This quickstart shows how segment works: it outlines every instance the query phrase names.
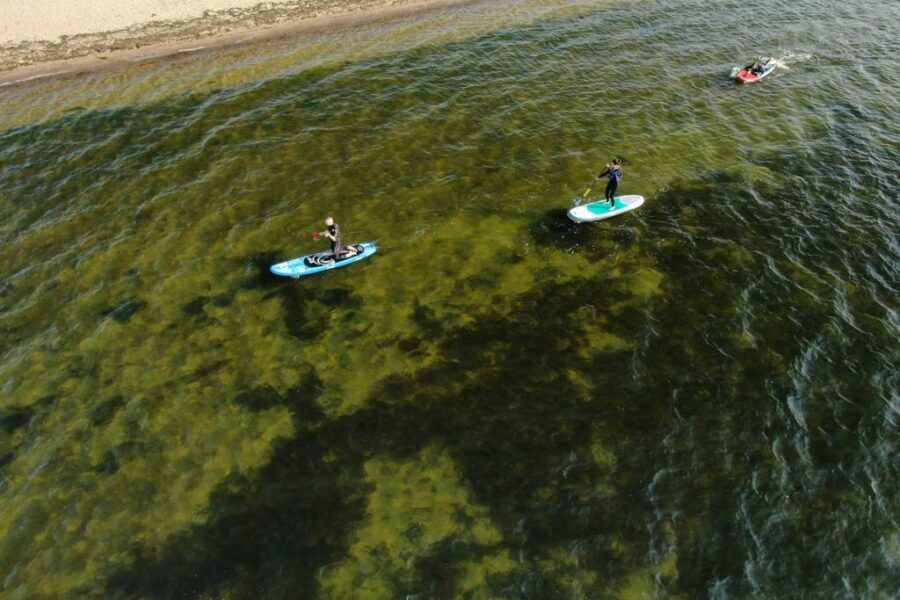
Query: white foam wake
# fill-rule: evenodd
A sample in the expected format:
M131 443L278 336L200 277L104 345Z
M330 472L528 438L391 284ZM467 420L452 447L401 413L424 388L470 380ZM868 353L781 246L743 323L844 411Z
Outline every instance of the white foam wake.
M788 52L788 53L776 59L776 67L788 70L790 69L789 65L809 60L813 58L813 54Z

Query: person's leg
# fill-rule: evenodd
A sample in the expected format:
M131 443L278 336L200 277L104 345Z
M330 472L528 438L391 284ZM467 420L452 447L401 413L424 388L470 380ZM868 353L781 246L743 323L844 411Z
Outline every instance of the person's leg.
M610 203L612 209L615 205L615 193L617 189L618 182L612 179L607 186L607 199Z

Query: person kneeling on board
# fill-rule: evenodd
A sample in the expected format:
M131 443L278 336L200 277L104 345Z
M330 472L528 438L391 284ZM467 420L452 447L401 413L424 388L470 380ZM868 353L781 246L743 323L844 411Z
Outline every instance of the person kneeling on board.
M605 194L606 199L610 204L611 209L615 207L615 195L618 185L623 176L622 163L621 159L614 158L611 165L607 163L605 170L597 176L597 181L607 175L609 179L606 189Z
M318 234L327 238L331 243L331 248L336 261L354 256L357 252L354 246L343 248L341 242L341 235L339 226L330 216L325 219L326 230Z

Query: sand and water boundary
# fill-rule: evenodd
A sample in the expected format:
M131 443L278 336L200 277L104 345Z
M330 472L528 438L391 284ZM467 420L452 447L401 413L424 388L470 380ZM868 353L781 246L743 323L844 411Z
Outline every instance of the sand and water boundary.
M182 2L167 0L72 0L61 13L58 3L45 0L0 0L0 88L55 77L66 77L197 52L364 23L408 17L431 10L468 3L475 0L294 0L286 2L260 2L244 0L186 0Z

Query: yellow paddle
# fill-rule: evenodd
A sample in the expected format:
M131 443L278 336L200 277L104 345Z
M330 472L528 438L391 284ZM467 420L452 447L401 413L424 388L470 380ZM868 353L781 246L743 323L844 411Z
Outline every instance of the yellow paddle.
M584 193L581 198L576 200L576 206L580 205L582 201L586 198L592 189L594 184L595 183L596 183L598 179L596 177L595 179L587 189Z

